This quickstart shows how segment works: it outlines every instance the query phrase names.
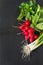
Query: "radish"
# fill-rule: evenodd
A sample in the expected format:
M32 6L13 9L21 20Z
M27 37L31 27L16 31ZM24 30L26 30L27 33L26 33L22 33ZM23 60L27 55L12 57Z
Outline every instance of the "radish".
M26 26L30 26L30 21L28 20L26 20L25 23Z
M34 37L30 37L29 41L32 42L34 41Z
M35 35L34 38L37 39L38 37L38 35Z
M33 28L29 28L28 32L31 33L33 33L35 30Z

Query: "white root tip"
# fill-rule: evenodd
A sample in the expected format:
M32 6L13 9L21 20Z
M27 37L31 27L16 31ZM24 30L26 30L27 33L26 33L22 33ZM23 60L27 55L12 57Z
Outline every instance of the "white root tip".
M27 45L29 44L25 45L22 47L22 52L21 50L22 54L22 58L24 58L30 56L31 50L29 46Z
M31 51L33 51L34 47L35 41L29 44L26 42L25 46L24 44L21 51L22 53L22 58L24 58L30 56Z

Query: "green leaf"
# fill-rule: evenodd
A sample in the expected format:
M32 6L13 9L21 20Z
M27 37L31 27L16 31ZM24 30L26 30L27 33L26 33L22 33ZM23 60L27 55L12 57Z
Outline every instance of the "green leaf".
M43 18L41 18L40 17L39 22L43 22Z
M32 22L34 26L35 24L35 27L39 19L39 15L35 14L36 15L32 16Z
M33 4L36 4L36 0L32 0Z
M20 19L21 21L23 17L24 17L22 13L20 13L19 17L17 18L18 22Z
M40 10L40 14L41 12L43 15L43 8L41 8Z
M30 12L27 12L25 19L27 20L31 20Z
M40 8L40 17L43 18L43 8Z
M29 4L26 3L25 5L25 9L29 9Z
M38 25L36 26L39 30L43 30L43 23L38 23L40 24L36 24Z
M30 0L30 6L34 5L33 4L32 0Z
M30 0L30 4L31 6L36 4L36 0Z
M25 5L24 1L22 4L21 2L21 5L19 7L20 9L24 7Z
M32 15L35 13L32 8L31 6L29 10Z
M38 4L36 13L40 12L40 5Z

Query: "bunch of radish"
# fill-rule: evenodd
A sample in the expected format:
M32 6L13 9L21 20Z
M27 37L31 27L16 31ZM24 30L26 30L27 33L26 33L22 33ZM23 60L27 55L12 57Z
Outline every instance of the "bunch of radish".
M30 53L37 48L43 44L43 15L42 17L43 13L43 8L35 1L37 0L30 0L29 4L28 2L22 2L19 7L20 11L20 13L17 19L19 21L21 21L23 22L19 24L21 25L17 26L13 26L16 28L20 29L21 32L16 34L20 35L18 34L23 34L24 38L25 39L21 42L24 43L22 47L22 51L21 49L22 54L22 58L30 56ZM26 21L22 21L23 19ZM29 40L29 45L28 43ZM30 45L30 43L31 43L31 44Z
M24 33L24 39L26 40L30 40L28 41L32 42L38 38L38 34L33 33L35 32L34 28L30 27L31 23L29 20L27 20L23 22L19 27L19 28L22 32L23 35Z

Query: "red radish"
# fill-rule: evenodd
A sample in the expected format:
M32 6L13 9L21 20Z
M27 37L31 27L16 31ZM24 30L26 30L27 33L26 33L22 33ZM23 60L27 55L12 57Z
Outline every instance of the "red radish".
M38 37L38 35L35 35L34 38L37 39Z
M26 31L23 31L24 36L25 35L29 35L30 34Z
M32 42L34 41L34 37L30 37L29 41Z
M35 32L34 31L34 29L33 28L29 28L28 32L31 33Z
M33 32L29 33L29 37L34 37L34 32L32 33Z
M25 21L26 26L30 26L30 21L28 20Z
M28 32L29 29L26 25L25 30L27 30Z
M22 23L19 27L20 30L23 30L25 27L25 23Z
M24 39L29 39L29 35L25 36L27 35L23 36L26 38Z
M24 25L22 25L18 27L20 28L18 29L23 30L24 29Z

